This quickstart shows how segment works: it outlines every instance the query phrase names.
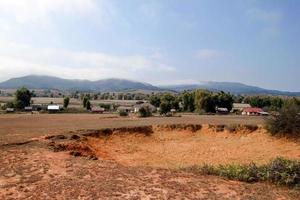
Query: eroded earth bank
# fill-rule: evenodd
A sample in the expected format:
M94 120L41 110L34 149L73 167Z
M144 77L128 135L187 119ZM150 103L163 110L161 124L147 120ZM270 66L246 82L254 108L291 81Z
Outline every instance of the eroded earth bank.
M300 143L287 139L270 137L263 128L251 125L235 126L215 125L176 124L170 125L141 126L107 129L99 129L81 130L52 135L48 134L22 142L2 144L0 148L0 199L137 199L277 199L298 199L300 195L300 190L275 185L268 183L246 183L228 180L224 178L198 174L181 170L185 167L204 164L218 165L223 164L246 164L252 162L263 164L279 156L291 159L300 160Z

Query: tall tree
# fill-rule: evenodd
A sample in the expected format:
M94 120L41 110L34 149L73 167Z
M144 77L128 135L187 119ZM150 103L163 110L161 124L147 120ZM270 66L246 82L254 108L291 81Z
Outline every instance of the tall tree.
M64 100L64 108L67 108L69 104L70 100L70 98L69 97L65 97Z
M15 94L15 102L16 108L20 109L24 109L23 108L30 105L32 94L27 88L23 87L19 89L18 89Z

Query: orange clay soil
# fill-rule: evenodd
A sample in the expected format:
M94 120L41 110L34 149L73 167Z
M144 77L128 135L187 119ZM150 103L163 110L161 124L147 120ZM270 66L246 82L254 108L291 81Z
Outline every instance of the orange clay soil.
M247 163L251 161L258 163L264 163L277 156L283 156L288 158L299 159L300 149L300 142L295 143L287 140L270 137L261 128L253 132L243 130L233 134L223 131L217 133L205 126L199 131L194 132L182 129L180 131L176 125L175 129L153 127L154 133L146 135L146 128L124 129L117 131L111 131L112 135L108 136L93 137L78 133L77 139L60 136L36 139L32 142L16 145L0 145L0 199L247 199L251 200L288 199L299 199L300 191L296 189L290 189L266 183L257 183L251 184L227 180L220 177L202 175L175 170L164 169L205 163L219 164L232 163ZM93 152L98 156L98 160L82 157L71 156L68 148L78 151ZM63 152L53 152L53 147L61 147ZM68 147L66 153L63 147ZM102 133L96 129L95 133Z
M261 128L251 133L244 131L239 131L236 133L230 133L226 131L216 132L206 126L199 131L193 132L186 130L172 130L154 129L154 133L149 136L141 134L115 134L108 136L96 138L88 137L88 144L96 153L97 157L107 160L113 160L124 165L131 166L147 166L169 168L175 168L207 163L208 164L240 164L254 162L260 164L268 162L276 157L280 156L291 159L300 159L300 146L299 142L295 142L285 139L274 138L270 136Z

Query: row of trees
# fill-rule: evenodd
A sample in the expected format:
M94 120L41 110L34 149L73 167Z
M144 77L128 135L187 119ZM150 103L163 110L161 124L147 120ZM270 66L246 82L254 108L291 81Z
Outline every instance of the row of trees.
M15 97L13 101L9 102L6 103L3 107L3 109L9 108L22 109L23 109L31 104L31 99L33 95L33 92L24 87L23 87L19 89L15 92Z
M283 106L285 101L288 101L288 99L284 99L279 97L267 96L248 96L243 99L244 104L245 103L249 103L252 107L257 107L262 108L267 111L279 111Z
M217 107L227 108L230 111L232 107L234 100L232 95L228 93L221 92L217 93L210 92L205 90L199 90L191 92L186 91L179 95L166 94L162 95L155 95L151 96L149 100L151 104L155 106L160 108L161 114L165 114L171 111L171 109L175 109L180 111L191 112L206 112L215 113Z
M115 92L91 93L87 93L76 91L71 93L71 98L79 99L83 100L84 97L87 96L91 99L89 100L126 100L148 100L151 95L150 94L136 93L127 93Z

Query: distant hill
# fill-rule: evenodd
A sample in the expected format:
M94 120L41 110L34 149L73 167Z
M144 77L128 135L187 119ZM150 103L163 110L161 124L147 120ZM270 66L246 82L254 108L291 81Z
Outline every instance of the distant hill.
M115 79L115 78L99 80L97 81L64 79L55 77L47 76L43 76L31 75L17 78L13 78L1 83L0 84L0 89L15 89L24 86L31 89L53 89L64 90L95 91L103 92L122 91L165 91L180 92L186 90L202 89L206 89L212 91L220 91L229 92L233 94L246 94L250 95L261 94L272 95L295 96L300 96L300 92L293 92L273 90L264 89L259 87L251 86L240 83L230 82L201 82L200 84L186 85L155 86L151 85L151 84L122 79Z
M158 90L160 89L150 84L133 81L122 79L105 79L96 81L82 80L76 80L57 78L58 77L44 76L31 75L17 78L13 78L1 83L0 84L0 88L5 89L13 89L18 88L24 86L31 89L50 89L69 90L92 91L99 91L103 92L110 91L119 91L132 89L137 90Z
M258 87L246 85L246 84L239 83L233 82L202 82L199 84L190 84L163 86L160 87L162 88L172 90L180 92L185 90L206 89L212 91L222 91L229 92L233 94L239 94L254 95L259 94L272 95L293 96L300 96L300 92L279 91L277 90L270 90Z

